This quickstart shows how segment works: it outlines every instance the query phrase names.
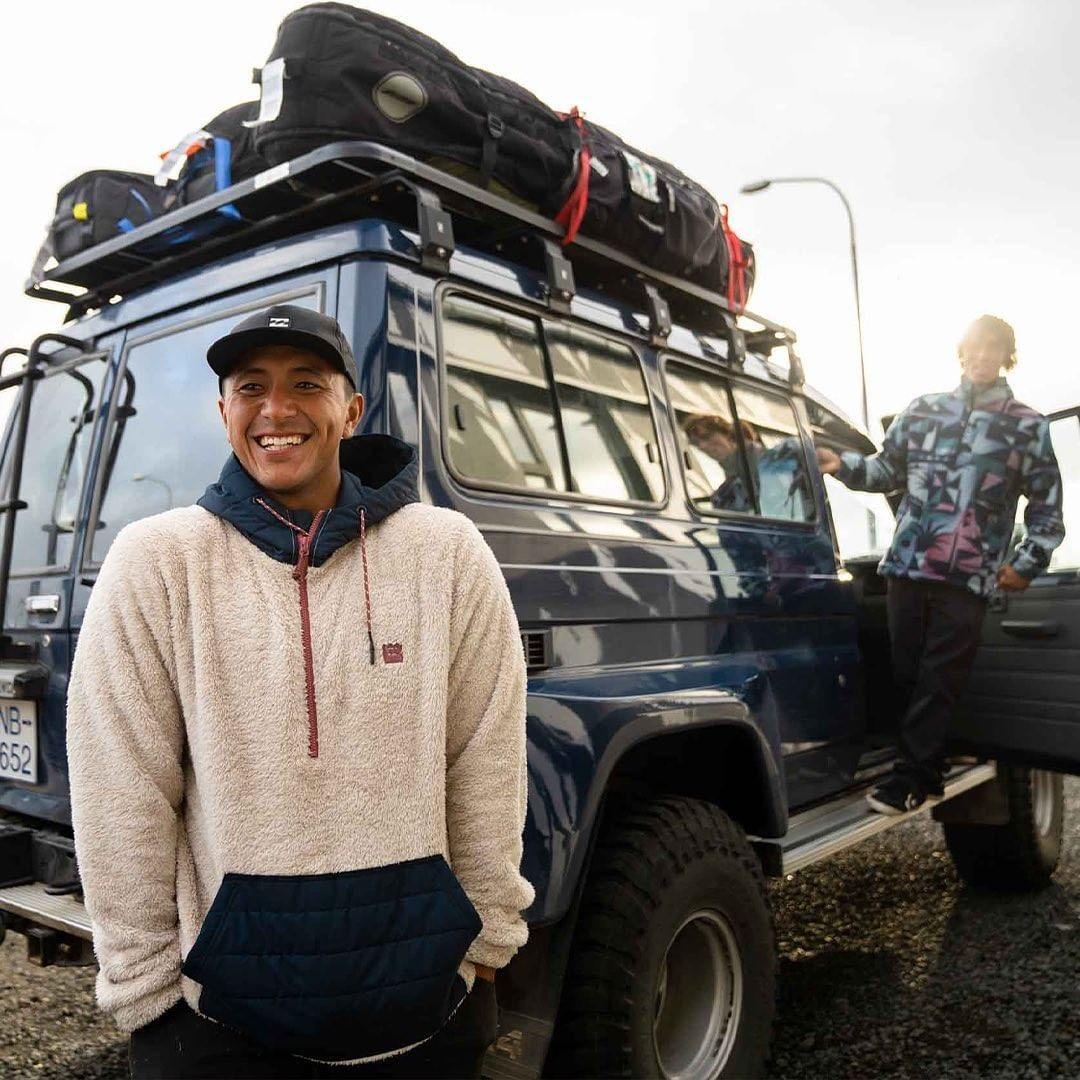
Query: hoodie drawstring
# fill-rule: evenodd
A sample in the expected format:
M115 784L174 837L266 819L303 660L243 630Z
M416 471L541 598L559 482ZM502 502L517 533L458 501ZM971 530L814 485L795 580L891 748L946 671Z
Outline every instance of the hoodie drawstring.
M360 539L363 570L367 633L369 641L369 655L371 664L375 665L375 649L372 631L367 554L366 556L366 513L362 506L359 513L360 519Z
M307 585L307 574L310 563L312 545L321 524L328 511L320 511L315 515L310 528L307 532L280 514L264 500L256 497L254 501L261 506L280 522L298 535L299 553L292 577L298 582L303 654L305 670L305 686L309 734L308 741L308 756L318 758L318 725L310 621L310 612ZM372 630L368 567L366 548L366 510L360 508L360 539L363 569L366 619L370 664L375 665L375 648Z

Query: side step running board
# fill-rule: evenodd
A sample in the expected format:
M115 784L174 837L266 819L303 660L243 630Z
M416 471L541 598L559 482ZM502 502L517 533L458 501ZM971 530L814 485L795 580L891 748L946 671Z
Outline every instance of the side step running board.
M88 941L92 940L91 920L83 903L69 895L54 895L47 893L41 882L0 888L0 912L18 916L36 925L47 927Z
M865 801L866 788L847 793L840 799L803 812L791 818L787 835L774 846L779 849L780 874L787 875L839 853L918 814L929 812L934 806L993 779L997 774L996 764L954 767L944 782L944 797L932 797L916 810L902 815L883 815L872 810Z

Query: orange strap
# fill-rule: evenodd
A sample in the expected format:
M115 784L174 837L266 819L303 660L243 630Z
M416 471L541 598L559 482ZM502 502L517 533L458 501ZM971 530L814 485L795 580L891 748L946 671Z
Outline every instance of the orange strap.
M574 106L569 114L563 114L564 118L568 119L577 126L581 143L578 159L578 172L573 189L563 206L555 216L554 221L565 229L565 234L561 242L564 247L572 243L576 237L582 223L588 203L591 153L585 138L584 122L577 106Z
M747 300L747 275L748 261L742 241L730 228L728 222L728 208L726 204L720 204L720 221L728 257L728 271L726 289L726 297L729 307L738 315L744 311Z

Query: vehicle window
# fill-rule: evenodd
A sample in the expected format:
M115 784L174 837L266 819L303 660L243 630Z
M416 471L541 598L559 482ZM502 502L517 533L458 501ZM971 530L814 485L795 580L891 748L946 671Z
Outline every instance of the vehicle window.
M794 411L790 401L779 395L747 386L735 385L733 391L736 415L743 438L752 480L757 490L760 512L765 517L804 522L811 521L815 518L814 495Z
M628 346L563 324L544 324L575 492L617 500L654 502L663 498L664 484L657 439L641 366L635 353Z
M751 514L756 512L755 498L740 449L740 439L726 381L717 376L670 360L664 367L665 382L675 415L675 425L688 495L695 508L706 513L714 510Z
M1066 529L1066 535L1061 545L1053 552L1049 569L1053 571L1080 569L1080 422L1076 416L1070 416L1050 422L1051 436L1061 475L1063 488L1063 500L1062 505ZM1018 502L1017 523L1013 538L1013 548L1022 539L1024 532L1024 513L1028 502L1022 497Z
M106 366L103 357L52 370L34 385L18 496L28 505L16 515L11 567L13 573L69 565L79 503L86 471L95 408ZM5 475L4 488L7 492L10 477Z
M472 480L563 493L568 487L561 455L538 321L457 296L448 297L442 307L442 347L447 379L447 409L446 426L449 462L458 473Z
M117 416L104 466L105 476L103 494L91 550L92 561L99 564L119 530L130 522L177 507L191 505L218 476L231 451L217 406L219 383L204 359L209 345L244 317L236 312L133 345L127 353L125 374L117 389ZM317 309L319 296L311 293L288 302Z
M839 552L842 559L883 554L891 539L894 523L893 513L884 494L853 491L831 475L824 479ZM847 447L833 446L839 453ZM820 440L816 440L822 445L828 445Z

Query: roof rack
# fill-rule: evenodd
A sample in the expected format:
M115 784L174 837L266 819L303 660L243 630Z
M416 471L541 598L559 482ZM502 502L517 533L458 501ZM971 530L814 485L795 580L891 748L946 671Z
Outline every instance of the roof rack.
M363 217L389 218L416 229L420 241L414 255L425 268L446 273L457 242L534 267L545 275L549 305L567 311L578 284L631 304L648 316L648 332L655 342L665 339L674 321L695 332L742 338L736 328L737 314L757 326L749 338L778 345L793 343L795 335L788 329L749 312L734 313L721 294L651 268L607 244L579 234L569 246L560 245L565 231L553 221L518 203L385 146L371 142L351 141L331 143L157 218L125 234L92 247L29 279L26 294L67 304L72 319L133 292L265 241ZM186 230L209 233L201 239L169 246L170 238Z

